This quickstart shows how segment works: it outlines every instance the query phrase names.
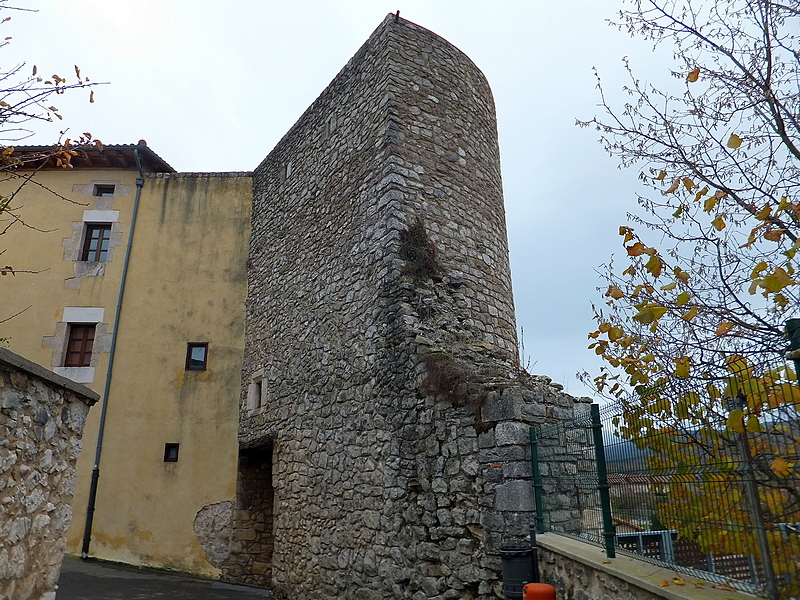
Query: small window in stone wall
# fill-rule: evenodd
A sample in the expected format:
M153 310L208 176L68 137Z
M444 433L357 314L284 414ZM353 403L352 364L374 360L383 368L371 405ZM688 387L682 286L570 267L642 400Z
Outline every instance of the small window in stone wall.
M115 194L115 185L111 184L95 184L93 192L93 195L99 197L113 197Z
M254 379L250 384L248 388L247 405L247 410L252 411L257 409L261 406L262 392L262 379Z
M185 370L206 370L207 366L208 350L208 342L191 342L187 344L187 349L185 366Z
M323 139L326 139L336 130L337 124L335 115L332 115L325 123L322 129L322 133Z
M178 462L179 450L180 443L166 443L164 450L164 462Z
M280 178L281 183L285 182L291 175L292 171L292 162L286 162L281 169Z

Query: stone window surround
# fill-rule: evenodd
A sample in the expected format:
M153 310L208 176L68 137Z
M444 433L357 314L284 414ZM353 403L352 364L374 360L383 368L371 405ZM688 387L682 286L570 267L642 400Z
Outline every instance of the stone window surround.
M113 260L114 247L120 245L121 241L119 218L120 211L112 210L84 210L81 221L72 223L72 237L64 239L64 251L63 260L96 264L96 261L80 261L85 243L85 233L87 229L87 224L111 224L111 238L105 263Z
M68 306L64 308L61 321L56 324L54 336L44 336L42 346L53 350L51 365L55 373L78 383L90 383L94 381L96 367L99 361L100 352L107 352L110 345L111 335L108 331L108 324L103 322L105 309L101 307L80 307ZM95 337L90 367L65 367L64 364L68 340L69 325L74 323L89 324L96 324Z
M122 235L119 220L119 211L111 210L111 206L118 198L129 196L131 191L131 186L123 184L116 180L93 180L89 183L73 185L72 194L92 197L92 209L84 211L82 220L73 222L71 235L63 240L64 251L63 260L73 262L74 276L65 280L65 289L79 289L82 279L86 277L103 276L106 264L113 260L114 248L122 244ZM105 262L87 261L80 261L84 242L86 223L110 223L112 227L108 253ZM97 186L113 186L114 196L95 196Z
M262 413L265 402L265 389L263 384L264 376L264 369L258 369L251 374L248 389L246 401L246 408L248 416L254 416Z

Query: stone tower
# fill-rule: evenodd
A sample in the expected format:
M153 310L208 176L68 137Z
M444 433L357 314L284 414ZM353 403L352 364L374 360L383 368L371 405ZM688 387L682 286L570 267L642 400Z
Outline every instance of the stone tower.
M573 400L544 380L532 379L519 369L494 105L487 79L463 53L430 31L390 14L255 171L240 431L239 483L231 553L224 568L227 578L271 586L278 598L494 598L499 596L499 543L526 534L532 510L528 440L528 425L571 413Z

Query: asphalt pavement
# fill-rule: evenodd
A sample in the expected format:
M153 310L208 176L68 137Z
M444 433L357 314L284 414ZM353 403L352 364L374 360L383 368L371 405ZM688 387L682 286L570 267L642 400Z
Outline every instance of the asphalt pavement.
M93 560L84 561L75 557L65 556L57 591L57 600L134 600L157 599L184 600L262 600L270 597L269 590L202 579L193 578Z

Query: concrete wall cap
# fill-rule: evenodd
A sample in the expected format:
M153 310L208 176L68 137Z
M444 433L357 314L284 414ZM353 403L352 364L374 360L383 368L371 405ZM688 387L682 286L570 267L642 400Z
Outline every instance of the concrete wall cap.
M29 375L66 389L78 395L80 399L90 406L96 403L100 398L99 394L86 387L71 380L56 374L49 370L5 348L0 348L0 364L5 364L23 370Z

